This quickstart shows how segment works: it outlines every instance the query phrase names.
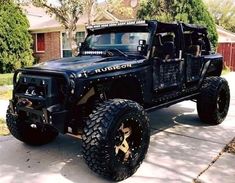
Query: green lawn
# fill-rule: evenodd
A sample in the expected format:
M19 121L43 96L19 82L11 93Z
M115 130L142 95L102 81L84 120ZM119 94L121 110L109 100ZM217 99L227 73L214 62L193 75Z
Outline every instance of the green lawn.
M12 79L13 81L12 77L13 79L13 73L9 73L7 74L0 74L0 99L4 100L8 100L11 99L12 93L11 86L10 88L8 87L7 86L7 85L11 85L13 84ZM6 87L4 87L5 85Z
M13 73L8 73L6 74L0 74L0 86L7 85L12 85L13 83L12 79L13 81L12 77L13 79Z
M229 73L230 72L230 68L229 67L225 67L222 72L222 75L225 75Z
M9 132L5 122L5 120L1 119L0 120L0 136L4 136L9 135Z
M0 89L0 99L3 100L10 100L12 97L12 90L7 90L1 91Z

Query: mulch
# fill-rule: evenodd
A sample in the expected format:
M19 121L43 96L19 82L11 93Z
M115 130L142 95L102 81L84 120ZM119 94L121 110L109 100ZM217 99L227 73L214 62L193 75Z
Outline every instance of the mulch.
M226 146L224 150L224 151L228 153L232 153L235 154L235 138L227 145Z

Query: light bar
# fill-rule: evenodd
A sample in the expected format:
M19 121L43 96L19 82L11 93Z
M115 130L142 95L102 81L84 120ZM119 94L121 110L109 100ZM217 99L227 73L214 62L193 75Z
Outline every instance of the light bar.
M87 29L93 29L107 27L112 27L126 25L131 25L142 24L146 24L146 21L141 20L137 20L135 21L131 21L119 22L115 23L103 24L99 24L95 25L87 26Z
M104 55L107 53L104 51L82 51L82 53L81 51L82 55Z

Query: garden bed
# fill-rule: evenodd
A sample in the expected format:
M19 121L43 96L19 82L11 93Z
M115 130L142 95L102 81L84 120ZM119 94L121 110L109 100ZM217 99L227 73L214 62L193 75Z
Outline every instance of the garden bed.
M235 137L225 148L225 152L230 153L231 153L235 154Z

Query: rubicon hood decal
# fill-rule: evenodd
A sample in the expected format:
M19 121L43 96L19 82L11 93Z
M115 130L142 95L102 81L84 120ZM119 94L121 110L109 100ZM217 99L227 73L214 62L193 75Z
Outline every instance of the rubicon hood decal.
M96 68L95 73L102 73L110 71L119 70L129 68L133 67L132 66L132 64L123 64L125 65L120 65L107 67L99 69L97 69Z

